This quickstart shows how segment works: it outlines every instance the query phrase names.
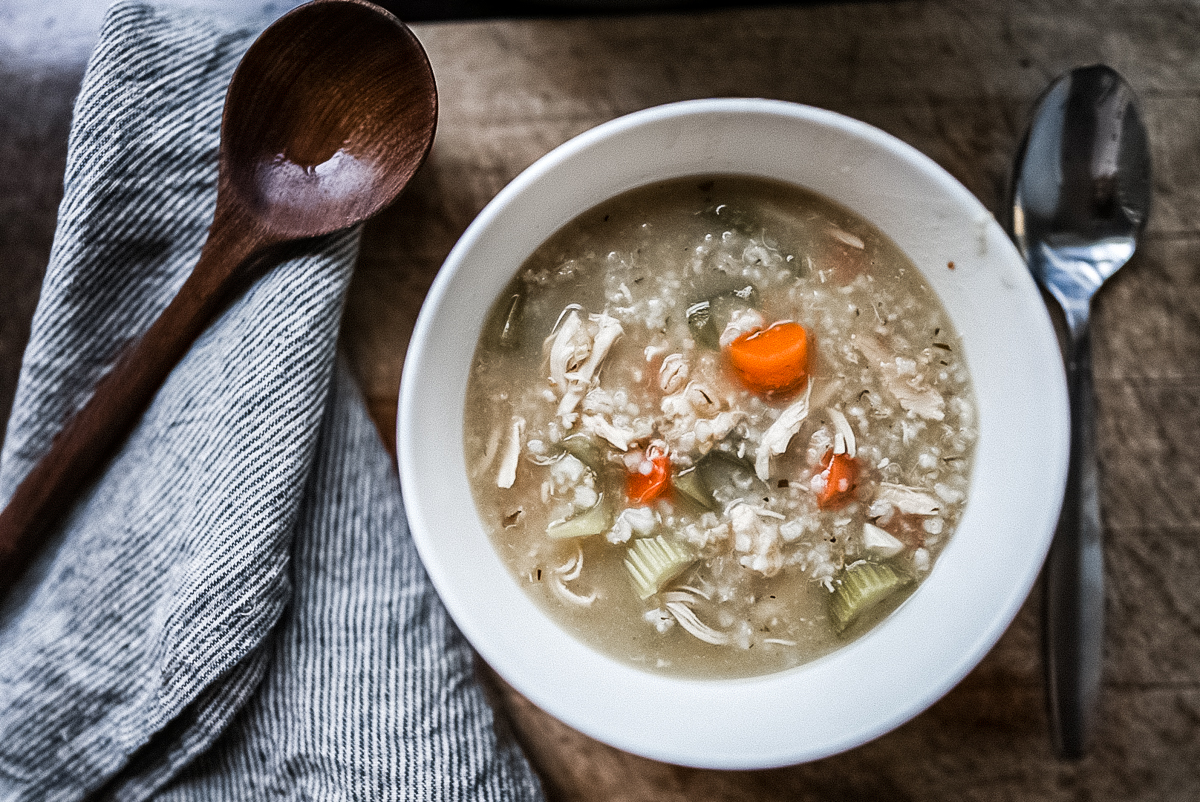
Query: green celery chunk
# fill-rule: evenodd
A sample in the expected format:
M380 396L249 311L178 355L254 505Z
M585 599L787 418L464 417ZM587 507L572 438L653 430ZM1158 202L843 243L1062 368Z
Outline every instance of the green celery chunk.
M718 509L736 499L760 499L769 493L768 487L756 475L753 466L732 454L720 449L713 449L696 462L695 471L714 507Z
M909 584L910 580L899 573L888 564L862 561L847 567L838 580L829 601L829 611L837 633L841 634L863 615Z
M710 300L702 300L690 305L686 311L686 319L693 338L699 343L713 350L717 350L719 346L719 334L716 330L716 323L712 320L711 305Z
M719 337L737 309L758 308L759 300L757 291L752 285L746 284L690 304L686 310L686 317L689 329L696 342L713 350L720 350Z
M598 501L590 508L568 519L553 522L548 527L546 532L547 536L553 539L566 539L590 536L606 532L612 525L611 511L602 494Z
M576 433L565 438L560 444L564 451L574 456L578 459L593 472L599 473L599 468L603 462L603 455L601 449L589 435L581 433Z
M665 583L677 576L696 559L689 549L684 545L665 538L662 534L651 538L636 539L628 547L624 561L633 581L640 599L645 600L659 591Z
M720 509L718 505L702 479L698 469L694 466L677 474L672 481L672 486L678 493L705 509L716 511Z

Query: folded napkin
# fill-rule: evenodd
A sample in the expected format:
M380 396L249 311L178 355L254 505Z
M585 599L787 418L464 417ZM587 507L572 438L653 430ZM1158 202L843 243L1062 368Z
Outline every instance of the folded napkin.
M445 614L419 563L406 527L396 475L336 350L339 317L358 244L358 231L324 238L262 279L206 332L170 377L132 437L0 611L0 799L539 799L540 788L518 748L496 720L474 678L472 653ZM0 498L5 500L119 353L165 306L195 263L214 209L219 123L227 80L256 31L236 30L149 4L125 1L111 8L77 102L56 236L0 461Z

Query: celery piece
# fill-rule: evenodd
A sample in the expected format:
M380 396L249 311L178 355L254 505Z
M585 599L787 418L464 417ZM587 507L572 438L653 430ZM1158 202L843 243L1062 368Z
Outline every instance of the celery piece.
M575 433L563 439L560 444L564 451L574 456L595 473L599 473L599 468L603 463L603 456L600 448L590 435L582 433Z
M672 487L685 498L708 510L717 511L719 507L706 487L695 466L678 473L672 480Z
M696 559L690 550L684 545L665 538L662 534L651 538L635 539L626 551L625 565L631 576L640 599L645 600L659 591L664 584L675 577Z
M688 306L686 313L687 322L693 338L699 343L713 350L719 350L719 334L716 330L716 325L712 318L710 300L702 300Z
M757 476L753 467L745 461L721 449L713 449L696 462L696 472L714 506L721 507L736 499L761 499L769 493L768 487Z
M909 584L910 580L899 573L890 565L867 561L860 561L847 567L836 582L835 589L829 600L829 611L837 633L841 634L862 615L878 605L899 590Z
M760 305L757 290L751 284L743 284L708 298L690 304L686 310L686 317L689 329L696 342L712 350L720 350L719 337L735 312L740 309L756 308Z
M547 536L553 539L566 539L590 536L606 532L612 525L611 511L605 501L602 493L599 498L592 507L570 518L553 522L549 525L546 532Z

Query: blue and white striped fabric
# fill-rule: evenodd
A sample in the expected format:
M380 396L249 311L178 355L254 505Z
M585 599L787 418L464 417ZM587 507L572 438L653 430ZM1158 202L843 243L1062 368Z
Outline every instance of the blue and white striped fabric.
M535 800L542 793L523 756L492 714L474 677L472 653L450 622L425 576L407 532L395 471L335 350L339 318L357 247L357 231L325 238L260 281L204 334L170 378L126 446L0 612L0 799L65 800L88 798L189 800L286 799ZM144 3L124 2L111 8L76 105L58 228L0 462L0 500L6 498L119 353L165 306L197 258L214 206L219 123L226 84L255 31L237 30Z

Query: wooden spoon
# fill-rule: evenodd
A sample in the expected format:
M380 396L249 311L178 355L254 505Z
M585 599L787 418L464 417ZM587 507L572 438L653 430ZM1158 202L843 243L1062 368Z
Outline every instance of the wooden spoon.
M237 67L228 90L222 120L217 203L211 230L198 262L172 302L97 385L94 395L56 437L49 451L20 484L0 517L0 595L7 591L29 564L52 527L59 523L135 427L169 373L215 316L280 257L282 244L338 231L372 216L397 198L431 148L438 111L433 73L421 45L408 28L391 14L362 0L315 0L284 15L261 34Z

